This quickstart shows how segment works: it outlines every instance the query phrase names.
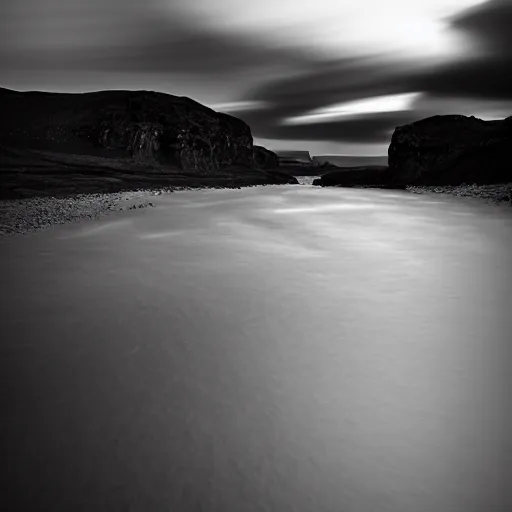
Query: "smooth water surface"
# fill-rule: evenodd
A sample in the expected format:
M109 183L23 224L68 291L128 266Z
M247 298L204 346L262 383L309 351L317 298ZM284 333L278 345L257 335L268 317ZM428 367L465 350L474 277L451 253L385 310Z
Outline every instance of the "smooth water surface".
M100 220L58 227L14 239L0 240L1 282L2 439L7 447L7 496L13 504L9 510L95 511L504 512L512 510L512 399L512 212L469 200L420 196L398 191L327 189L293 185L174 193L154 198L158 208L130 211Z

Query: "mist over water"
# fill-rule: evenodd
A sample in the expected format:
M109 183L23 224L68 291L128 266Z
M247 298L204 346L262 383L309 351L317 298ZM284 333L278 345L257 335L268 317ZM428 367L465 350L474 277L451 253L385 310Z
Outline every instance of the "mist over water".
M2 370L7 392L2 429L7 448L8 490L19 509L94 511L104 510L404 512L503 512L511 510L512 407L508 394L511 384L512 215L500 208L454 198L433 198L396 191L329 189L295 185L184 192L154 198L157 209L129 211L106 219L59 227L24 237L0 240L3 290L0 319Z

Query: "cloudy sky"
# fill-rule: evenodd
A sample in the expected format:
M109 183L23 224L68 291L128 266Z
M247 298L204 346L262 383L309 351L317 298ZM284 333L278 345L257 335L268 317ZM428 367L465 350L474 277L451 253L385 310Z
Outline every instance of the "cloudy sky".
M0 7L0 86L21 90L74 91L78 92L105 89L149 89L192 98L215 109L243 118L251 127L256 142L274 150L303 149L315 154L385 155L394 127L432 115L459 113L492 120L512 116L512 0L258 0L254 2L232 0L3 0Z

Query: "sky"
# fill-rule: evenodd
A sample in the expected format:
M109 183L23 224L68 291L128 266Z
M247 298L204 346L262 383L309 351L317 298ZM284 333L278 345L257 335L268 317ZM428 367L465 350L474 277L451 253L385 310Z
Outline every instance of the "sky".
M13 89L76 92L110 89L153 90L192 98L214 109L239 117L250 125L255 142L273 150L308 150L311 154L386 155L394 127L437 114L464 114L486 119L501 119L512 114L512 0L299 0L261 0L251 3L233 0L4 0L0 7L0 86Z

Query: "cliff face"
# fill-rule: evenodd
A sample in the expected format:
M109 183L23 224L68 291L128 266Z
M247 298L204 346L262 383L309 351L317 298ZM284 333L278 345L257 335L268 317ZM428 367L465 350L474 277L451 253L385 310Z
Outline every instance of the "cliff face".
M279 167L279 160L277 155L273 152L261 146L254 145L253 149L254 153L254 159L257 169L274 169Z
M110 157L151 164L158 163L172 168L192 170L207 173L232 165L254 166L252 137L250 129L243 121L228 115L216 112L188 98L146 91L108 91L79 94L68 94L12 91L3 89L0 93L0 108L2 112L0 123L0 141L10 146L58 152Z
M214 111L188 98L146 91L107 91L79 94L19 92L0 88L0 198L32 197L40 195L88 193L179 186L237 186L294 183L298 181L271 169L276 160L275 155L264 148L253 148L253 140L249 126L237 118Z
M490 184L512 181L512 166L510 162L510 148L512 148L512 116L502 121L484 121L476 118L457 115L431 117L411 124L398 127L394 131L388 153L391 179L395 182L411 184L436 185L458 185L464 183Z

